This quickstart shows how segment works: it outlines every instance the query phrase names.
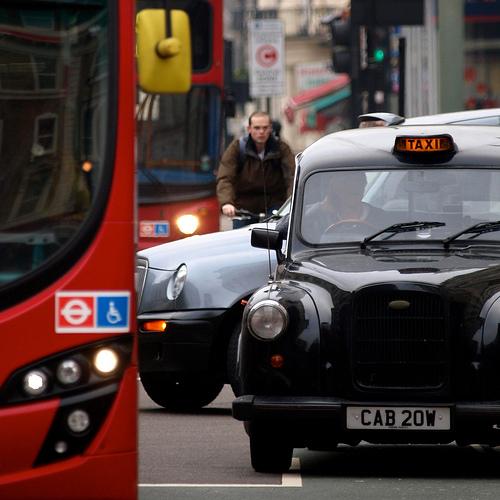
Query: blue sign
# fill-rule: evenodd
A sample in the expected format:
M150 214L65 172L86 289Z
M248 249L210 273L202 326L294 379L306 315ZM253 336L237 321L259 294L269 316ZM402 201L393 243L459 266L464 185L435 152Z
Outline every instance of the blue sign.
M101 295L97 297L97 328L128 328L129 322L129 296L112 295Z
M163 223L155 223L154 226L154 235L157 236L168 236L169 234L169 225L168 221Z

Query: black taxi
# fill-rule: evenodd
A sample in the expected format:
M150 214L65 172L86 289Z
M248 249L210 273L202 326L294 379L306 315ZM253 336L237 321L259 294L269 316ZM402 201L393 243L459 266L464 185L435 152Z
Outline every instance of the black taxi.
M252 466L262 472L284 471L290 467L293 448L332 449L340 443L443 443L500 445L500 134L497 127L418 125L347 130L323 137L299 155L288 231L253 229L252 245L277 251L279 264L268 284L254 293L245 308L239 342L237 371L240 396L233 401L233 417L244 422L249 437Z

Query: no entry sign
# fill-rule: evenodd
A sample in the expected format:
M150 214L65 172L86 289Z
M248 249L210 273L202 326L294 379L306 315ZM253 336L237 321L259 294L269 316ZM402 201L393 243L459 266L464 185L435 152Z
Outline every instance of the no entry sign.
M284 52L283 43L284 31L282 21L274 19L268 19L264 20L253 20L250 24L249 50L250 82L250 93L252 97L266 97L276 95L283 95L284 91Z

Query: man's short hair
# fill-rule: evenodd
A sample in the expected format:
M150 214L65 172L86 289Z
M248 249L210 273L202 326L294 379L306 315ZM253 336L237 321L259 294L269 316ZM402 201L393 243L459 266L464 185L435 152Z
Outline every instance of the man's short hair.
M271 125L271 120L270 116L267 112L261 111L256 111L252 113L251 113L248 120L248 125L251 126L251 122L254 116L255 117L266 117L270 120L269 121Z

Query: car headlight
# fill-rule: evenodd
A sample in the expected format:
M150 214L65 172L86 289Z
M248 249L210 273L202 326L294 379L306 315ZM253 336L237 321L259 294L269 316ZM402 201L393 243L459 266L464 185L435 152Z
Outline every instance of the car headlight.
M272 340L276 338L285 331L288 323L288 314L286 309L279 303L273 300L264 300L254 305L249 312L247 320L247 324L251 333L260 340Z
M187 266L183 263L176 271L169 281L167 288L167 298L170 300L174 300L178 298L182 291L187 277Z
M183 234L190 235L194 233L198 229L200 222L199 217L195 215L191 214L186 214L177 218L176 223L178 228Z

